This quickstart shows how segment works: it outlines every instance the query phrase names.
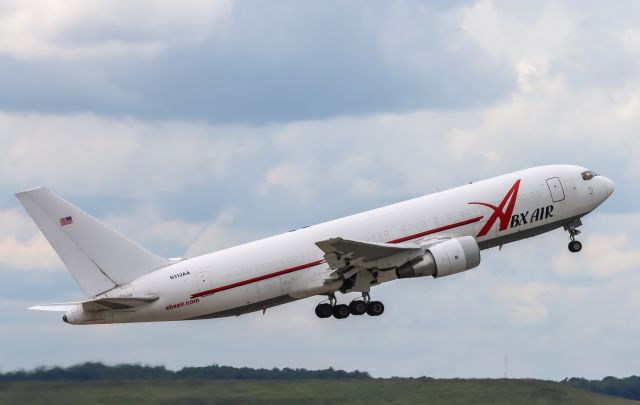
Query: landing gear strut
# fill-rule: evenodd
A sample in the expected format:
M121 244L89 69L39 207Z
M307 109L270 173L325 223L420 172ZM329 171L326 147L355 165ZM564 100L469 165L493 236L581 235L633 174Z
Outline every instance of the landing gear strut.
M337 304L337 300L334 293L328 294L329 299L329 303L325 302L318 304L315 309L316 315L320 318L328 318L332 316L337 319L344 319L352 315L360 316L366 313L371 316L380 316L384 311L384 305L379 301L371 301L370 298L369 293L364 292L361 299L354 299L349 305L341 304Z
M575 237L581 233L577 228L582 225L581 219L577 219L564 226L564 229L569 232L571 241L568 245L569 252L576 253L582 251L582 243L576 240Z

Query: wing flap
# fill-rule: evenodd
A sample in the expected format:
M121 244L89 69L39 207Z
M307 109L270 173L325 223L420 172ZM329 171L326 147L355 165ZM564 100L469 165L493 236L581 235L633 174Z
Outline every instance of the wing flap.
M33 306L28 308L28 310L48 311L57 312L67 312L75 307L83 302L68 302L66 303L58 303L42 304Z

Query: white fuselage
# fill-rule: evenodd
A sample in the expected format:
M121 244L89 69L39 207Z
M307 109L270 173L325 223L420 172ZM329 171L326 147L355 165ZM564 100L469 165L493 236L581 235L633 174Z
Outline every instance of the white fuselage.
M340 286L328 285L326 292L306 286L311 280L322 280L331 269L323 259L323 253L314 243L333 237L362 241L388 243L411 242L419 243L428 239L467 236L474 236L482 250L539 234L565 225L587 214L603 202L612 193L612 183L605 177L597 176L587 181L580 176L586 169L576 166L556 165L537 167L481 181L388 206L181 261L150 273L126 285L110 291L99 297L140 296L151 293L160 297L156 302L126 311L107 311L94 321L83 318L81 307L69 314L69 323L101 323L163 321L210 318L243 314L314 295L339 291ZM397 279L393 271L379 273L376 284ZM512 213L507 205L513 201ZM515 185L514 196L508 197Z

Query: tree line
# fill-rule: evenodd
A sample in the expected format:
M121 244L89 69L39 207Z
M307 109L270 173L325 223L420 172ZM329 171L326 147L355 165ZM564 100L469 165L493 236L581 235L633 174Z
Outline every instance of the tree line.
M177 371L169 370L162 366L155 366L135 364L106 365L98 362L89 362L68 367L39 367L32 370L22 370L0 373L0 382L31 381L83 381L146 380L300 380L363 379L372 379L368 372L355 370L351 372L330 368L322 370L310 370L299 368L274 368L270 369L214 365L202 367L186 367ZM640 377L634 376L625 378L606 377L601 380L589 380L582 378L571 378L563 379L560 383L596 393L636 400L640 400Z
M295 369L289 368L258 369L246 367L239 368L228 366L213 365L202 367L186 367L178 371L169 370L162 366L154 366L135 364L123 364L111 366L96 362L89 362L64 368L60 367L39 367L32 370L22 370L0 373L0 382L29 381L29 380L46 381L66 380L71 381L120 380L292 380L315 379L371 379L369 373L356 370L352 372L330 368L322 370Z
M635 400L640 400L640 377L636 376L623 378L607 377L601 380L589 380L582 378L571 378L560 381L561 383L585 390L601 394L625 398Z

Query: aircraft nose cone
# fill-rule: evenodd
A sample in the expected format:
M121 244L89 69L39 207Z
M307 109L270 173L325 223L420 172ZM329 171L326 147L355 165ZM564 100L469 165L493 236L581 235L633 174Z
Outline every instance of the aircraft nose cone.
M65 313L62 318L65 323L68 323L68 319Z
M611 195L613 192L615 188L615 183L610 179L606 177L602 178L604 179L606 185L607 191L607 197Z

